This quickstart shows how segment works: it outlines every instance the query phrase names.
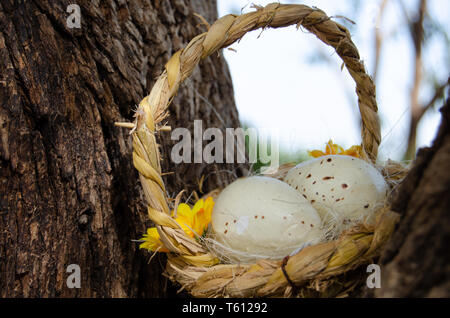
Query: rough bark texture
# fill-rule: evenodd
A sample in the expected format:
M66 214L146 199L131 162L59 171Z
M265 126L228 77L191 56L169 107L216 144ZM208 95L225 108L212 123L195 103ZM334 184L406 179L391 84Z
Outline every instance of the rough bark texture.
M441 110L442 116L442 121L439 132L431 148L424 148L419 151L413 168L395 194L392 209L402 214L402 218L395 233L380 260L382 281L381 288L375 291L375 297L450 297L450 250L448 245L450 241L450 98Z
M94 1L76 1L81 8L81 29L67 28L67 6L74 1L24 1L2 0L0 6L0 297L169 297L174 290L162 275L164 256L158 256L148 265L149 254L139 249L131 239L138 239L149 224L139 182L131 161L131 139L127 130L113 126L115 121L132 121L134 106L147 94L169 57L197 34L204 31L194 13L199 13L211 23L216 19L216 2L179 0L169 1L150 0L124 1L116 0ZM203 127L238 127L238 116L234 104L232 87L228 69L222 57L216 55L205 60L180 91L172 105L169 126L192 128L194 119L203 119ZM241 172L228 165L173 165L170 161L170 146L174 143L168 134L161 137L164 170L175 173L164 177L171 196L181 189L195 190L202 174L207 176L203 189L210 190L229 182L234 175L229 171ZM69 289L66 285L68 264L78 264L81 269L81 289ZM215 106L219 117L205 101Z

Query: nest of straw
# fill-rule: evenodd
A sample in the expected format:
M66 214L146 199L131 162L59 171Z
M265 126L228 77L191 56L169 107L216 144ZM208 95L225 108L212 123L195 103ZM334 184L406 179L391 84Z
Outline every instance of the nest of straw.
M272 3L264 7L255 6L255 11L241 15L228 15L219 19L209 27L209 31L194 37L185 48L175 53L167 63L165 69L156 82L150 94L141 101L135 115L135 123L122 125L132 128L133 146L133 163L138 171L148 205L148 215L155 224L164 247L169 251L165 274L196 297L247 297L344 296L357 286L361 279L361 275L356 275L358 267L373 261L389 238L398 220L398 215L390 210L388 202L376 212L376 221L371 224L358 223L346 230L335 240L306 247L293 256L278 260L262 260L253 264L223 264L210 248L186 234L170 215L169 202L161 175L160 156L154 133L163 128L160 122L167 117L167 110L181 83L190 76L194 68L201 60L241 39L246 33L256 29L277 28L295 25L315 34L322 42L334 48L356 84L356 91L362 122L362 156L364 160L375 164L381 139L374 84L368 74L347 29L332 20L321 10L302 5ZM388 183L395 184L406 174L405 168L400 164L389 162L381 168Z

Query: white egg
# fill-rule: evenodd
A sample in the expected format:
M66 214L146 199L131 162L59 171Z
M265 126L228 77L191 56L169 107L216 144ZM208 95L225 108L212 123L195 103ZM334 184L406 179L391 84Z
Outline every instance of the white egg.
M217 242L226 247L229 255L224 256L244 262L245 260L250 261L260 258L280 259L307 244L313 244L319 242L322 236L320 217L311 204L287 184L274 178L256 176L239 179L226 187L217 198L212 215L212 228Z
M284 180L299 193L312 204L322 218L323 222L328 222L330 218L343 224L348 224L352 221L367 220L371 217L373 212L379 207L383 205L387 194L388 186L380 172L374 167L363 160L349 156L337 155L330 155L321 157L308 161L299 164L289 171Z

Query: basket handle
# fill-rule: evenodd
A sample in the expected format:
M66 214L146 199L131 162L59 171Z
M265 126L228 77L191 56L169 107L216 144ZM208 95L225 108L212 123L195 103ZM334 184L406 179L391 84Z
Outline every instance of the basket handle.
M193 70L200 60L227 46L241 39L247 32L261 28L276 28L294 25L301 26L314 34L326 44L332 46L340 57L355 82L359 108L362 120L362 149L366 160L376 161L381 135L375 93L375 86L370 76L366 72L356 47L352 41L349 31L343 26L331 20L322 10L303 5L271 3L265 7L255 6L255 11L241 15L227 15L219 19L210 27L208 31L193 38L185 48L176 52L167 63L164 71L157 80L148 96L141 101L135 116L137 117L133 131L133 162L139 172L147 200L151 208L169 213L164 186L161 177L161 171L158 147L154 135L157 125L168 115L166 111L182 82L192 74Z

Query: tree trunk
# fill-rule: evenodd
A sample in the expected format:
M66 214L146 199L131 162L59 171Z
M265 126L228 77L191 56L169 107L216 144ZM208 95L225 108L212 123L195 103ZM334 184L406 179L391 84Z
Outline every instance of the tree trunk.
M164 297L172 295L174 289L162 275L165 257L161 254L148 264L149 254L140 249L132 239L138 239L150 224L146 216L145 200L131 158L131 139L127 130L113 126L115 121L132 121L134 108L149 92L155 80L172 54L187 44L192 37L204 31L194 13L202 14L211 24L217 16L215 1L161 0L117 1L76 1L81 9L81 28L70 28L67 22L69 1L23 1L5 0L0 3L0 236L0 297ZM203 127L234 127L239 125L228 68L222 56L214 55L204 61L180 91L171 106L171 115L168 125L192 128L194 119L203 119ZM162 144L163 170L175 173L164 177L168 191L172 196L182 189L197 190L200 177L205 174L204 192L231 181L234 171L238 176L243 172L230 165L174 165L170 160L171 134L159 136ZM70 273L65 272L70 263L79 265L81 272L81 288L68 288L66 281Z
M393 210L401 213L402 217L396 231L385 250L380 260L381 268L381 288L375 291L375 297L450 297L450 251L448 247L450 240L450 101L448 98L446 105L441 109L442 121L438 134L431 148L426 148L419 150L414 166L395 194L393 204Z

